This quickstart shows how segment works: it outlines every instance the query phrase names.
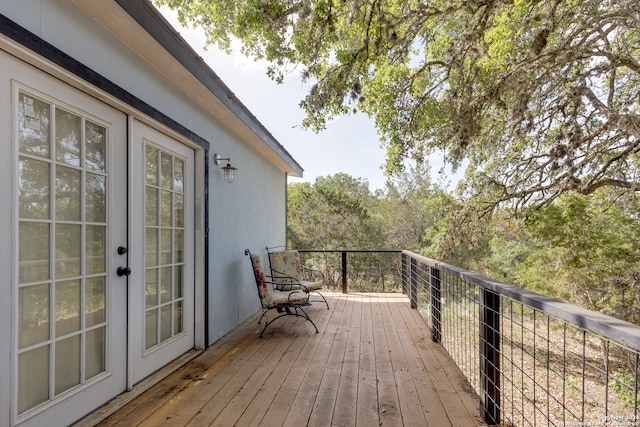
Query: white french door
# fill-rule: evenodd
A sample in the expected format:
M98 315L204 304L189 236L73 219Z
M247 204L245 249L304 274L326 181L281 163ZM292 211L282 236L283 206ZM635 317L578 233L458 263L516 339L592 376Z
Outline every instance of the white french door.
M137 120L133 120L131 142L131 211L130 295L131 325L130 356L131 362L130 383L134 384L194 347L194 171L194 150Z
M195 150L1 51L2 66L0 75L0 109L10 120L0 120L7 132L12 128L11 165L13 176L12 216L0 219L11 224L11 282L0 295L11 300L11 367L0 372L1 378L11 378L11 426L69 425L192 348L195 342L194 279L194 237ZM0 182L0 196L12 185Z
M126 163L126 115L1 52L3 59L0 96L11 99L13 128L14 190L14 243L17 247L13 259L12 421L24 425L67 425L126 389L126 312L127 282L116 274L116 267L127 261L116 249L126 244L126 191L126 172L119 166Z

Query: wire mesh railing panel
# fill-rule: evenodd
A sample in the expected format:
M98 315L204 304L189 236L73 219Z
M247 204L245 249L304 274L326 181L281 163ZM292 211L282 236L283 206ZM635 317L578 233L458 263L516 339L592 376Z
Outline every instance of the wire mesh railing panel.
M416 282L417 308L439 341L457 364L480 398L480 413L489 423L507 426L640 426L638 393L640 350L640 327L486 278L404 251L404 265L416 265L413 270L405 270L404 281Z

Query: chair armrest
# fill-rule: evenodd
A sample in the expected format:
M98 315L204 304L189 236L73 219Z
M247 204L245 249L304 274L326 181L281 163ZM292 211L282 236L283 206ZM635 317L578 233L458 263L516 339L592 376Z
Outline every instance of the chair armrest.
M309 288L302 283L297 279L287 274L274 269L272 269L272 276L271 274L272 281L270 281L274 287L278 291L277 286L294 286L298 289L294 289L294 293L297 290L303 291L309 293ZM278 274L282 277L274 277L273 272ZM286 292L290 290L282 290Z

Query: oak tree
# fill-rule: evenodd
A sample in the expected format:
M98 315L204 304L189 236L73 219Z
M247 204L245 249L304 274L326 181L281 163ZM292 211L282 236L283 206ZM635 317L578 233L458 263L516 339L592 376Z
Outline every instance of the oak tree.
M176 9L182 22L203 28L210 43L228 50L234 37L241 41L244 54L270 61L269 73L276 81L295 69L310 89L301 103L307 114L303 125L319 131L335 116L360 111L373 117L387 153L387 171L401 171L407 157L421 162L433 151L444 151L452 166L468 165L467 192L492 206L502 201L510 201L517 206L546 204L566 192L589 194L602 187L611 186L637 191L640 187L638 156L640 136L640 4L631 0L243 0L155 0Z

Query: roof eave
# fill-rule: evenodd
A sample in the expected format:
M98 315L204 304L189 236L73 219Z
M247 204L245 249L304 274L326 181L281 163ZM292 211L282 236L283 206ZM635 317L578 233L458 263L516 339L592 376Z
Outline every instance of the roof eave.
M299 177L303 176L303 169L288 152L223 82L217 75L148 0L116 0L112 1L74 0L74 2L102 26L162 74L186 95L192 99L251 146L289 175Z

